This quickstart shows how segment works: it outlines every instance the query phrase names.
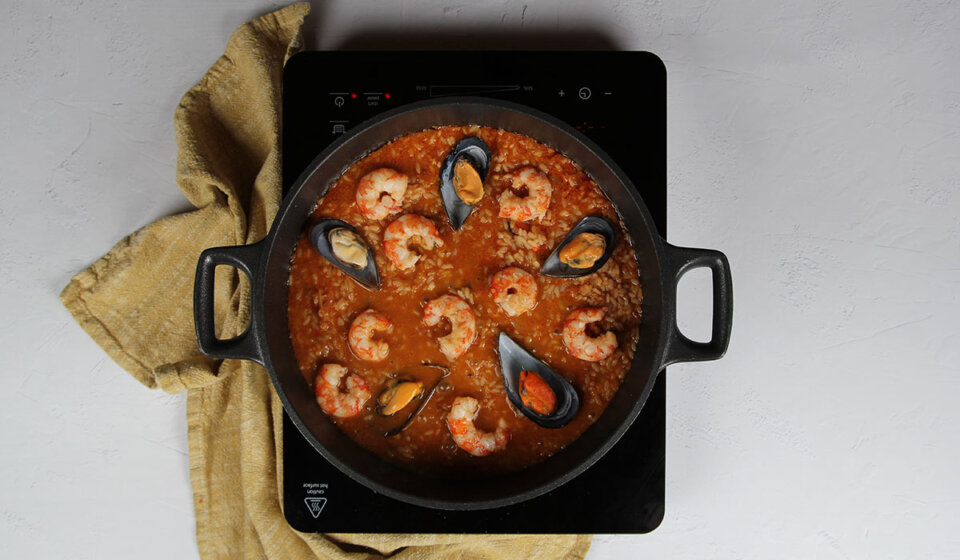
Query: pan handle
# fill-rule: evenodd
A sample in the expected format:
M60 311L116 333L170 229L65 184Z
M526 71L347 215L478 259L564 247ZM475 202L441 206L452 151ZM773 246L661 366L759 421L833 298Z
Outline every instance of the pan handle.
M214 273L217 265L232 265L247 275L251 282L253 295L258 292L257 278L253 271L257 270L263 244L261 242L252 245L209 248L202 253L198 263L194 288L194 314L197 340L200 351L205 355L215 358L236 358L253 361L263 365L264 361L260 343L261 337L255 318L251 312L250 324L246 331L234 338L225 340L217 339L214 321Z
M664 283L665 303L664 316L668 326L667 340L662 367L679 362L717 360L725 354L730 340L733 315L733 293L730 267L726 256L719 251L704 249L677 247L664 242ZM702 267L710 268L712 272L713 292L713 309L712 334L709 342L695 342L683 335L678 328L676 318L677 286L681 277L690 270Z

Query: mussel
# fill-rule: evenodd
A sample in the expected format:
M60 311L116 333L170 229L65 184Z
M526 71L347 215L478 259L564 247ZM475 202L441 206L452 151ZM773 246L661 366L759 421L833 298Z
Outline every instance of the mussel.
M321 255L364 287L374 292L380 289L380 279L372 248L363 239L354 227L343 221L335 219L323 219L310 229L310 239L313 246Z
M440 189L444 208L453 229L458 230L468 218L474 207L483 195L483 185L488 173L492 157L490 147L480 137L467 137L456 144L442 163L440 171Z
M387 383L376 399L376 411L380 419L376 425L383 430L385 438L400 434L425 407L443 379L450 372L446 367L429 365L407 367L396 373L396 377Z
M511 403L536 424L548 428L560 428L568 424L576 415L579 409L579 398L573 386L549 367L524 349L505 333L501 332L499 336L498 347L501 366L501 375ZM524 371L533 379L540 379L550 388L556 401L549 408L554 409L548 414L541 414L534 410L537 406L527 406L533 402L523 397L520 379Z
M563 278L572 278L586 276L595 272L601 268L611 256L617 241L617 235L615 227L606 218L595 216L588 216L583 219L572 229L551 254L547 258L540 270L540 274L547 276ZM572 252L568 250L565 254L564 249L576 249ZM572 259L581 259L578 263ZM591 259L585 263L584 258ZM581 245L575 248L573 244ZM598 254L600 258L593 258Z

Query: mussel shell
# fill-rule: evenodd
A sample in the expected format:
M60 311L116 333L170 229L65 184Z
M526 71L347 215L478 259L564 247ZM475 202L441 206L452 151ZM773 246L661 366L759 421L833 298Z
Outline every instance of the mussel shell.
M560 428L568 424L576 415L579 410L579 398L573 386L562 377L519 345L505 333L500 332L498 344L502 379L511 403L536 424L548 428ZM524 370L536 372L550 386L557 398L556 409L553 414L547 416L541 415L529 409L524 405L519 393L519 373Z
M482 182L485 182L490 166L492 153L488 145L478 137L467 137L456 144L447 156L441 166L440 173L440 190L444 208L453 229L458 231L475 207L464 202L457 193L454 184L454 179L456 163L462 159L466 159L477 172Z
M422 392L410 402L419 401L417 405L403 421L394 427L384 432L384 437L391 437L399 434L409 426L409 425L427 404L437 389L437 384Z
M605 218L596 216L588 216L581 220L567 235L547 258L540 270L540 274L551 277L572 278L587 276L599 270L607 261L613 253L617 240L616 228ZM606 244L603 256L589 268L577 268L571 267L561 261L559 257L560 251L578 235L585 232L600 234L605 238Z
M417 380L404 378L402 379L395 379L389 382L381 391L376 400L376 412L382 416L386 417L395 415L405 409L414 401L419 399L423 394L425 389L423 383ZM419 387L417 393L410 398L404 405L392 412L388 413L387 410L391 402L383 403L384 396L390 391L396 387L405 383L416 383Z
M393 382L409 381L424 381L425 388L418 396L411 400L411 403L420 400L413 410L400 421L392 420L387 417L381 417L384 422L393 425L384 427L384 437L391 437L399 434L406 429L425 407L437 390L440 383L449 373L449 369L445 367L429 364L407 367L398 372L399 378ZM403 410L397 412L394 416L400 415ZM377 408L379 413L379 402Z
M377 292L380 288L380 279L372 248L367 243L367 265L363 268L358 269L342 262L333 254L329 239L329 232L334 229L344 228L359 234L353 226L343 221L335 219L323 219L311 228L309 236L312 245L320 254L335 266L350 276L365 288Z

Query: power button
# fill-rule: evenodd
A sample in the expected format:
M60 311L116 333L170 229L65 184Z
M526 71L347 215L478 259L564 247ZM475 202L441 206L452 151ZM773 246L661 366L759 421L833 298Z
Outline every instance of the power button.
M581 87L578 92L578 95L581 100L588 100L592 95L592 91L587 87Z

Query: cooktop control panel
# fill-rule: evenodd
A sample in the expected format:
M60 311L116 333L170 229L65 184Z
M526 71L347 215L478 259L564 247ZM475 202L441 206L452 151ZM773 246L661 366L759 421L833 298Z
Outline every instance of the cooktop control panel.
M525 105L550 114L579 129L607 152L632 180L663 236L666 230L666 75L659 58L644 52L302 52L289 60L284 71L283 110L283 164L285 193L314 158L334 140L382 112L421 100L458 96L498 98ZM480 511L445 511L418 507L380 495L346 476L314 450L286 415L283 427L283 495L285 516L293 528L304 532L531 533L644 533L658 527L664 511L665 384L662 372L641 414L617 444L585 473L547 494L512 506Z

